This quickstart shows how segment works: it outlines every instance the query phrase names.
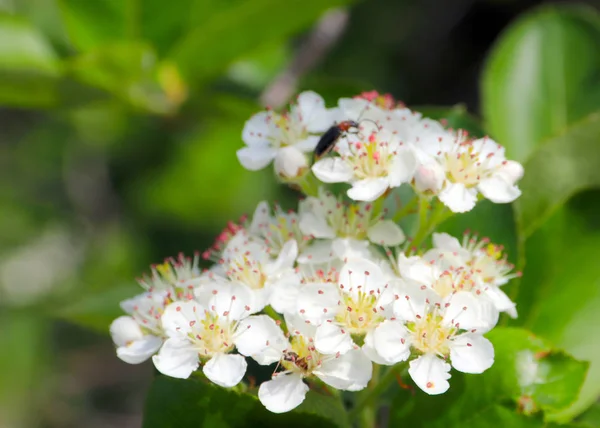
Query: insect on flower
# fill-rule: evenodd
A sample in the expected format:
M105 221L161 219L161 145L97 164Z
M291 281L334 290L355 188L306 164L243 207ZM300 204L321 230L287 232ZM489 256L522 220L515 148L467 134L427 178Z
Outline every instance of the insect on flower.
M314 151L315 158L319 159L324 156L332 150L339 138L343 137L349 134L358 134L361 121L368 121L373 123L379 130L379 126L376 122L369 119L359 119L359 121L349 120L343 121L332 126L322 135L318 142Z

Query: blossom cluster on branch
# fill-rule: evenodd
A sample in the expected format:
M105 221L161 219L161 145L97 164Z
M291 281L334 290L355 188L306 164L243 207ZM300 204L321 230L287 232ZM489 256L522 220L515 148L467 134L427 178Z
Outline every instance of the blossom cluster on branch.
M237 154L242 166L255 171L273 163L277 179L305 193L295 210L287 211L264 202L259 203L252 217L228 224L210 249L192 258L181 256L152 267L150 274L138 280L145 292L120 304L127 314L114 320L110 328L119 359L135 365L151 358L157 370L170 377L187 378L200 368L207 379L223 387L235 387L245 376L248 357L263 365L273 365L273 377L258 388L258 399L272 412L286 412L300 405L312 383L341 390L356 391L366 388L373 375L373 364L392 366L402 362L416 385L430 395L448 391L451 368L466 373L482 373L494 363L494 346L483 336L497 324L500 312L516 318L516 306L501 289L516 274L500 246L466 233L461 240L435 229L453 214L471 210L482 197L496 203L512 202L520 193L516 183L524 173L520 164L505 159L504 149L489 138L471 139L466 131L450 129L395 102L391 97L372 92L339 101L337 108L326 108L323 99L313 92L303 92L287 112L263 111L251 117L241 135L246 145ZM330 127L339 127L330 142L331 154L317 158L312 153ZM337 195L327 188L328 183L349 183L346 195ZM396 188L403 186L412 190L412 199L403 201ZM200 258L214 263L207 269L199 269ZM414 226L406 234L398 223ZM431 249L424 245L431 236Z

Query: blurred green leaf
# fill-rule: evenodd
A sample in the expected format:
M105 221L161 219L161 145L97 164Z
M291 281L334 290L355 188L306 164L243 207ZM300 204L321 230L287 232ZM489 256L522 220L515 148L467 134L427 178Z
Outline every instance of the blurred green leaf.
M47 107L53 105L56 100L56 84L61 72L59 61L49 44L40 32L26 22L12 16L0 14L0 104L27 107Z
M531 157L524 165L526 174L519 184L523 194L515 203L515 208L520 230L524 238L530 235L558 208L574 194L585 189L600 186L600 111L590 116L583 121L569 128L567 132L560 136L552 139L533 152Z
M548 338L580 359L591 361L589 374L576 405L557 417L561 420L569 420L596 400L600 393L600 336L596 333L600 328L600 318L597 310L600 305L600 269L597 264L600 259L600 231L597 220L597 214L600 207L600 191L591 191L579 195L565 207L552 215L527 241L525 258L527 262L521 282L518 307L525 316L522 322L536 333Z
M546 417L565 408L575 401L585 377L588 364L577 360L553 347L547 342L522 329L498 327L486 335L492 342L495 350L495 361L492 367L481 375L462 375L454 370L449 392L440 396L430 396L418 391L413 403L407 402L411 396L409 392L400 391L394 399L391 426L432 427L481 427L488 426L480 423L490 417L496 417L503 422L494 426L507 426L540 427L544 426L541 416L538 412L543 411ZM436 408L435 412L427 411Z
M281 414L274 414L264 408L256 396L245 393L238 393L231 389L221 388L192 377L184 380L160 376L156 376L146 401L143 428L242 427L252 426L271 427L304 427L308 426L329 427L350 427L343 406L338 398L309 391L303 404L292 412Z
M542 140L563 132L570 124L597 109L600 104L600 57L597 52L600 41L600 19L595 9L578 6L563 6L559 7L547 7L524 16L506 30L494 47L483 73L482 82L483 108L488 130L497 141L506 147L509 155L519 161L524 161Z
M180 68L187 82L200 82L215 76L231 63L262 44L271 43L297 33L307 27L327 9L347 4L351 0L291 0L283 2L279 0L256 0L252 1L236 1L228 2L226 7L221 6L215 11L210 9L215 2L201 2L210 6L203 10L204 24L194 28L173 47L170 56Z
M579 417L578 417L576 422L586 425L590 427L596 427L600 426L600 403L596 402Z

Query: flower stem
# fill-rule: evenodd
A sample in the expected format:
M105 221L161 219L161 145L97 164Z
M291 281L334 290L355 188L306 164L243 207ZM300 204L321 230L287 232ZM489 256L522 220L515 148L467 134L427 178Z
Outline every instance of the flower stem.
M453 215L453 212L451 211L444 205L438 201L428 219L427 216L427 201L422 202L422 198L419 202L419 228L412 241L411 246L413 248L417 248L422 244L424 240L432 234L439 225Z
M392 219L396 223L411 212L413 210L416 208L418 200L420 200L415 196L402 208L395 213Z
M386 392L396 379L396 375L402 373L407 364L404 362L389 368L381 378L375 378L375 370L379 370L381 366L375 364L374 377L369 384L368 388L359 395L358 401L354 408L349 413L350 420L352 420L360 415L360 426L367 428L374 428L379 407L376 400L380 395ZM371 419L366 420L367 416ZM373 379L377 379L374 383Z
M304 195L317 197L318 195L319 183L315 176L310 171L300 179L291 183L297 187Z

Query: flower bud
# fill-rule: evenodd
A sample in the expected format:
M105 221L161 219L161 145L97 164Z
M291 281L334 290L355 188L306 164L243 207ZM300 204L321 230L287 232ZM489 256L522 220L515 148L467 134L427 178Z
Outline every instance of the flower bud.
M295 147L289 146L280 149L278 152L274 162L275 170L278 176L288 180L297 178L303 175L309 166L305 155Z
M414 176L414 183L415 187L418 192L423 192L438 193L441 189L445 176L444 172L438 164L434 163L419 165Z

